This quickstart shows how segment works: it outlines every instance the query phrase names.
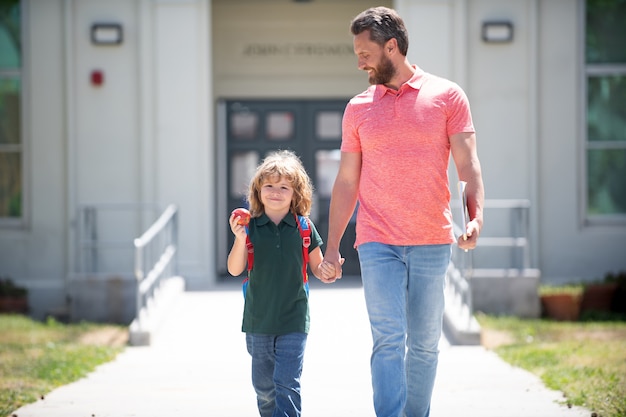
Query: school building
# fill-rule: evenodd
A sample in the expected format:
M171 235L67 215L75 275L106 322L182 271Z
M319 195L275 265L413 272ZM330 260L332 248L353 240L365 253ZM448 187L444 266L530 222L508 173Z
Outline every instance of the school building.
M348 99L367 88L367 74L358 70L348 23L367 7L383 5L397 9L410 30L409 60L429 72L452 79L466 91L472 107L488 202L483 245L471 254L475 268L528 268L538 270L543 284L600 279L608 272L626 271L626 12L621 1L567 0L10 0L1 2L0 31L0 275L28 288L31 315L40 318L53 311L69 311L74 319L126 321L134 315L136 253L133 244L169 205L175 209L177 271L189 289L208 288L227 278L226 258L232 239L227 222L230 210L243 204L243 192L256 165L270 149L289 148L299 153L316 186L313 220L325 238L330 194L339 159L342 111ZM343 244L347 274L358 274L358 260L353 247L354 223L350 223ZM456 173L450 164L451 194L456 199ZM411 207L411 184L392 184L407 189L407 207Z

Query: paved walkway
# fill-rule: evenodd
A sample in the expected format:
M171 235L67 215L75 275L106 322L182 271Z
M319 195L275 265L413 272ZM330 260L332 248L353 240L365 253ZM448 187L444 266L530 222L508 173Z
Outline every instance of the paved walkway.
M258 415L249 375L249 357L245 349L244 336L240 331L243 300L238 288L228 285L213 291L183 293L176 301L158 337L150 347L129 347L114 361L101 366L86 378L53 391L42 400L14 411L20 417L241 417ZM361 288L354 284L338 282L332 286L313 285L311 293L312 327L309 337L302 380L304 417L374 417L369 369L371 341ZM556 403L563 397L557 392L547 390L537 378L525 371L509 366L494 354L478 346L451 346L442 338L439 370L432 406L432 417L589 417L591 412L580 409L569 409Z

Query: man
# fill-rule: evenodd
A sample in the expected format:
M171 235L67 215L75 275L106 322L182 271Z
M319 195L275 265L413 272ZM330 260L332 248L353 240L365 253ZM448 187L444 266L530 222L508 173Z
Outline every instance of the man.
M367 71L371 86L348 103L345 110L342 129L341 162L332 193L327 247L323 268L335 272L336 279L341 277L342 260L339 251L340 241L358 200L356 247L358 251L365 297L373 338L371 368L375 410L378 417L429 417L431 398L436 372L444 306L443 287L454 237L449 203L450 197L447 169L451 153L460 179L466 182L469 221L465 226L465 235L458 237L457 244L461 249L474 249L483 221L484 190L472 119L466 94L456 84L425 72L407 61L408 37L403 21L394 10L377 6L362 12L352 21L351 28L359 69Z

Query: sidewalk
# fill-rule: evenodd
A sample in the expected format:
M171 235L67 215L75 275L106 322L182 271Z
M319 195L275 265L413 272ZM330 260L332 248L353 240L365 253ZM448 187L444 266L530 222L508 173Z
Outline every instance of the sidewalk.
M257 416L254 393L250 382L249 357L245 348L244 336L240 331L243 298L237 286L224 285L213 291L183 293L176 301L157 339L148 347L129 347L114 361L101 366L86 378L53 391L43 399L14 411L18 417L234 417ZM312 324L307 347L302 380L303 400L303 416L308 417L374 417L369 368L371 341L361 287L339 282L331 286L313 285L311 291L311 308ZM563 397L559 393L546 389L536 377L525 371L509 366L494 354L478 346L451 346L442 338L438 375L432 405L431 417L589 417L591 412L581 409L569 409L556 403Z

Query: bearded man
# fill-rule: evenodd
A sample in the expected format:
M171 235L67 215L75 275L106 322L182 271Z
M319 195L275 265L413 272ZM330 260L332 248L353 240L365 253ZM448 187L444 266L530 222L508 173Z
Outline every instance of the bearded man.
M373 339L371 362L374 407L378 417L428 417L437 366L444 308L444 282L454 241L462 249L474 249L483 223L484 187L476 146L476 137L468 100L462 89L455 83L428 73L407 61L408 33L400 16L392 9L376 7L364 11L353 19L351 29L358 68L367 72L371 86L348 103L343 116L340 166L332 191L327 245L324 264L335 269L335 279L341 278L342 260L338 247L358 201L355 248L358 252L366 303ZM469 219L461 236L454 237L447 168L452 154L460 181L465 181Z

